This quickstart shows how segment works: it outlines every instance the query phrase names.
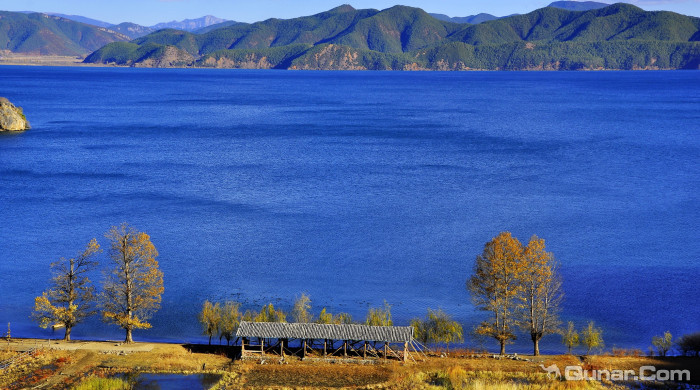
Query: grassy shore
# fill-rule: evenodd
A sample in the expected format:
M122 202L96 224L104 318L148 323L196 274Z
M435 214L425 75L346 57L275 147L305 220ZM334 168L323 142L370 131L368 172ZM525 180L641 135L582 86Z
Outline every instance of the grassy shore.
M46 340L14 340L0 343L0 361L16 358L24 353L23 358L0 372L0 388L15 389L31 388L40 385L44 388L75 388L87 380L102 384L101 378L110 378L117 374L142 372L155 373L203 373L218 374L223 376L216 389L250 388L254 389L311 388L416 389L531 390L621 389L638 388L638 382L582 381L566 381L552 378L543 371L540 365L561 367L579 365L588 370L638 369L642 366L655 366L659 369L689 369L696 386L700 377L700 361L696 358L657 358L626 356L601 356L577 357L569 355L525 357L521 360L497 359L490 355L477 356L465 351L454 351L447 357L431 356L406 364L395 361L375 360L373 364L318 362L304 361L294 358L285 358L285 364L279 364L279 357L269 357L266 362L232 360L238 349L216 346L152 343L138 343L126 345L116 342L52 342L50 346ZM644 385L656 388L676 388L675 384L658 382ZM31 356L24 351L35 351Z

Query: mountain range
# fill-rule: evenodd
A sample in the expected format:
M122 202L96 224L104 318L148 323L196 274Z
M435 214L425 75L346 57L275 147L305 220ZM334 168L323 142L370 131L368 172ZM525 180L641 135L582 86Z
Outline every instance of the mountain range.
M83 55L92 52L84 62L133 66L169 67L174 66L301 69L578 69L693 68L698 68L700 48L700 19L664 11L648 12L628 4L608 4L592 2L558 1L549 6L526 14L503 17L481 14L461 18L428 13L418 8L396 6L383 10L359 9L346 5L314 15L291 19L272 19L250 24L209 17L172 23L180 29L169 28L154 30L168 24L145 27L130 22L106 27L86 24L103 22L72 15L0 12L0 47L12 52L36 54Z
M382 11L370 9L357 10L347 4L312 16L285 20L273 19L251 24L242 23L199 34L173 30L161 30L132 41L111 43L91 54L84 62L121 65L165 67L178 66L245 68L312 69L417 69L440 70L489 69L586 69L697 68L700 60L700 19L664 11L648 12L629 4L621 3L584 11L573 11L549 6L523 15L515 15L476 24L463 24L440 20L417 8L397 6Z

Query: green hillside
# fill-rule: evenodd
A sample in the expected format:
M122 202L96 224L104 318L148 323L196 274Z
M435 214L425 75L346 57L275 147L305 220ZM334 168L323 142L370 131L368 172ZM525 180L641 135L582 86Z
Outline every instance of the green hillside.
M147 64L180 64L175 66L242 68L312 69L419 69L442 70L487 69L656 69L697 68L700 56L700 19L668 12L648 12L628 4L615 4L604 8L582 11L570 11L553 7L543 8L524 15L516 15L473 25L453 23L436 19L418 8L397 6L384 10L357 10L349 6L341 6L320 14L287 20L272 19L252 24L239 24L213 30L204 34L196 34L175 30L161 30L128 43L111 43L89 55L85 62L140 66ZM152 59L148 53L162 57ZM161 59L166 51L168 60Z
M111 42L129 40L127 36L107 29L69 20L58 16L36 13L21 13L0 11L0 49L18 53L42 55L54 55L75 56L87 54Z

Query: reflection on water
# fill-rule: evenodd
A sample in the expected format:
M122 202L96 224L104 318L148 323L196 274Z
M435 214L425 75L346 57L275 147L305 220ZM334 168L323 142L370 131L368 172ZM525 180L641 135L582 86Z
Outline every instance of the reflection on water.
M221 379L221 375L211 374L194 374L190 375L174 374L159 374L141 373L137 374L120 375L117 377L127 380L134 390L154 390L161 389L176 390L180 389L185 390L206 390L211 388Z

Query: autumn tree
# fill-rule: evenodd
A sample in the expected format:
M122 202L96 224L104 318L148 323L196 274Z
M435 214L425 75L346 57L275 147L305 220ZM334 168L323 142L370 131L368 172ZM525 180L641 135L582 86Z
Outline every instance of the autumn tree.
M236 302L226 301L220 311L219 330L219 338L224 337L227 341L227 345L229 345L235 334L239 326L241 321L240 304Z
M349 313L342 312L334 315L333 316L333 323L336 324L352 324L354 323L352 317Z
M201 312L199 314L198 318L202 326L202 330L203 334L209 337L209 345L211 345L211 340L213 335L215 335L219 331L221 319L221 308L219 303L213 304L207 300L206 300L203 305Z
M391 313L391 307L385 300L384 303L383 308L370 308L365 321L365 325L376 326L392 326L393 324Z
M572 321L568 321L568 327L563 331L562 336L562 342L568 349L568 353L570 354L572 353L572 349L579 345L580 343L579 333L576 330Z
M307 323L312 322L312 317L309 311L311 310L311 300L307 294L302 293L300 297L295 301L292 312L292 317L295 322L300 323Z
M118 325L125 330L126 334L125 342L129 343L133 342L132 333L133 329L146 329L151 328L151 324L146 321L159 309L163 290L163 275L156 260L158 253L147 234L136 230L125 223L119 226L114 226L104 235L110 242L109 256L113 264L112 270L107 275L103 285L102 306L102 314L105 321Z
M427 318L424 320L418 318L411 321L411 325L414 329L416 339L425 344L430 343L445 343L449 351L449 343L460 342L464 340L462 327L458 322L453 320L448 314L441 310L434 311L428 308Z
M544 335L558 333L560 324L558 317L560 304L562 300L561 281L558 271L558 265L552 253L546 251L545 240L533 235L523 252L523 270L521 277L523 306L521 312L520 324L522 329L530 334L534 347L534 355L539 357L539 341Z
M594 321L590 321L585 329L581 333L580 339L582 344L587 350L587 355L589 355L593 349L598 349L604 347L604 342L602 336L602 329L595 327Z
M63 258L51 264L53 276L51 280L51 287L40 296L35 298L35 303L32 318L38 322L43 329L52 323L58 323L65 327L64 340L70 341L72 328L89 316L95 314L94 303L94 287L87 275L97 267L97 262L92 259L101 251L96 239L92 239L87 245L85 249L74 258L67 259Z
M275 309L272 303L268 303L270 304L263 306L260 312L255 316L254 321L257 322L279 322L281 323L286 322L286 314L280 309Z
M321 324L332 324L333 322L333 317L332 313L328 312L326 308L324 307L319 314L316 323Z
M652 339L652 343L657 350L659 356L665 357L673 345L672 334L668 331L666 331L663 336L654 336Z
M522 244L508 232L501 232L490 241L486 243L482 254L477 256L473 274L467 282L467 288L470 292L474 305L481 310L489 312L489 319L481 323L476 329L477 334L494 338L500 343L500 355L505 355L505 345L516 338L515 331L518 325L518 313L522 306L521 296L523 289L521 281L524 270L523 251Z
M350 314L342 312L334 315L331 313L324 307L319 314L315 322L319 324L353 324L352 316Z

